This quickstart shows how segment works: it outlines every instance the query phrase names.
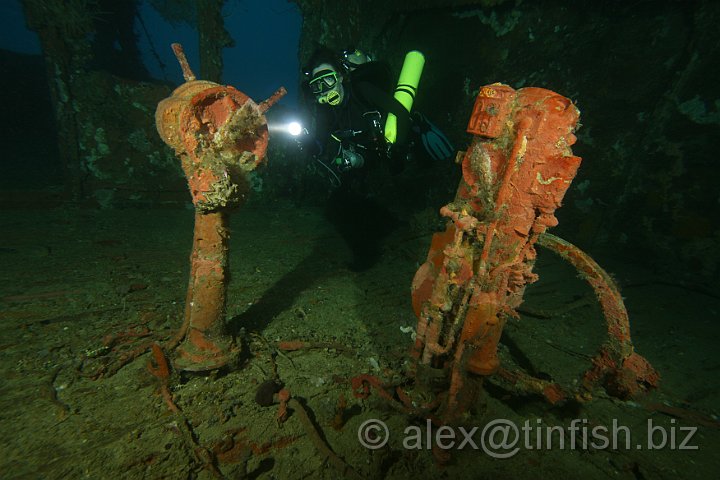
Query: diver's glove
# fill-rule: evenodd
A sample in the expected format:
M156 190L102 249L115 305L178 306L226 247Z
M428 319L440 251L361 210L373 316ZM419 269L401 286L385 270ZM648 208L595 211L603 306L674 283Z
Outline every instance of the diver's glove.
M449 140L440 129L428 120L425 116L418 112L412 114L412 129L420 138L423 146L427 154L433 159L439 161L443 161L452 157L454 153L454 148Z

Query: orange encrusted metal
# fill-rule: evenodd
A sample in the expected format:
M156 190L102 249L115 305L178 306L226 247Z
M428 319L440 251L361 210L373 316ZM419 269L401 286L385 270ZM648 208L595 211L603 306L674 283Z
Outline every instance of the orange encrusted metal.
M474 136L469 149L462 155L462 178L454 201L442 208L440 213L448 219L446 231L433 236L427 260L417 271L412 285L413 307L418 319L413 353L418 377L430 368L443 370L449 382L440 413L441 420L451 422L464 412L477 389L476 379L499 373L498 345L507 316L516 316L526 285L538 280L533 268L536 257L535 246L548 228L558 224L554 214L577 172L581 159L571 153L580 112L570 100L554 92L539 88L524 88L517 91L506 85L492 84L480 89L467 128ZM597 292L608 319L610 341L596 358L585 377L585 385L601 381L614 383L614 390L621 396L629 396L657 383L657 375L643 358L633 352L630 342L627 315L619 295L598 266L569 244L554 242L547 235L543 244L551 245L586 275ZM521 389L543 394L553 404L567 397L565 392L557 385L521 373L502 370L502 377Z
M286 92L282 87L269 99L258 105L245 94L233 87L196 79L189 66L180 45L173 43L173 49L181 66L186 83L176 88L170 97L159 102L155 116L158 133L180 158L196 213L190 276L185 311L185 319L179 339L184 340L177 350L174 366L182 370L201 371L214 369L224 366L236 357L237 351L230 336L225 331L225 294L227 286L227 266L228 212L244 202L248 189L247 175L264 161L268 143L268 128L264 112Z
M472 114L468 123L467 132L475 135L493 138L498 137L502 132L504 127L504 123L512 107L512 100L515 95L515 91L509 86L497 83L483 87L476 98Z

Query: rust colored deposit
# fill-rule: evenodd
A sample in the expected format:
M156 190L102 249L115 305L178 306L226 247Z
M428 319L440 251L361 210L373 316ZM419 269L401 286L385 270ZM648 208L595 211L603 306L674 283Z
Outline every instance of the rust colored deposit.
M235 358L238 352L225 330L225 295L227 284L228 240L227 217L229 211L243 203L248 191L248 174L264 161L268 142L268 129L264 112L286 93L282 86L273 96L258 105L246 95L233 87L196 79L179 44L172 45L187 82L176 88L172 95L159 103L155 115L157 129L162 139L176 151L187 179L192 200L196 210L190 277L185 308L185 321L176 342L182 341L173 364L180 370L201 371L222 367Z
M458 156L462 166L462 178L454 201L441 209L441 214L449 219L446 231L434 235L426 262L417 271L412 286L414 311L418 318L417 335L413 351L417 366L418 383L422 383L422 372L432 369L444 371L450 384L439 413L442 421L452 421L464 412L476 394L478 379L495 373L526 390L542 394L553 403L563 400L566 394L558 385L535 379L521 372L499 371L497 347L507 316L516 316L527 284L538 280L533 268L536 257L535 245L548 228L558 223L554 214L577 172L581 159L571 153L580 112L570 100L551 91L539 88L513 89L503 84L493 84L480 89L467 129L474 137L468 150ZM600 298L607 316L612 340L586 376L587 383L612 378L623 384L617 388L630 394L636 392L640 379L653 380L653 371L646 361L632 352L625 310L619 295L606 295ZM595 264L587 274L597 291L617 292ZM574 256L575 249L563 248L563 257Z

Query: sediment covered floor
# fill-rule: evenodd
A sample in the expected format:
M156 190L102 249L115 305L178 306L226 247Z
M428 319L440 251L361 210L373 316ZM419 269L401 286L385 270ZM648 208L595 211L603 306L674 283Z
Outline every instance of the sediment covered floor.
M437 467L429 450L403 449L403 433L408 426L425 424L395 412L377 395L365 400L354 399L348 379L365 371L389 381L400 381L407 365L414 316L410 306L410 282L427 251L431 232L419 222L401 223L383 243L381 261L361 273L350 269L351 255L345 243L319 210L283 204L257 205L252 203L231 216L228 320L243 345L242 361L236 370L207 376L170 376L170 390L196 438L190 439L179 418L168 409L147 366L151 354L144 354L112 375L92 380L92 374L152 338L162 343L179 329L186 289L193 216L192 210L57 210L0 212L0 353L0 417L3 426L0 466L3 478L213 478L219 473L229 478L339 478L337 471L317 451L296 414L278 427L275 407L260 407L255 401L256 388L271 376L274 367L287 388L305 404L331 450L365 478L472 478L479 472L486 478L716 478L720 471L717 384L720 299L664 280L620 257L596 258L620 282L630 316L636 348L662 373L662 390L636 402L620 402L598 391L591 402L572 408L549 407L542 399L518 397L489 383L486 394L466 424L480 427L500 417L521 425L527 420L545 426L568 426L573 418L587 419L588 425L611 425L614 419L633 433L633 449L523 448L509 459L496 459L470 448L453 452L450 466ZM553 254L541 250L537 270L542 280L528 288L524 309L553 314L544 320L528 315L508 323L503 342L504 363L523 365L568 387L576 383L603 338L603 320L589 288ZM690 443L696 450L634 448L647 443L647 421L664 428L699 427ZM370 451L358 443L357 428L371 417L385 421L392 435L386 447ZM278 354L275 346L286 339L316 343L320 348ZM198 447L214 452L215 468L203 464Z

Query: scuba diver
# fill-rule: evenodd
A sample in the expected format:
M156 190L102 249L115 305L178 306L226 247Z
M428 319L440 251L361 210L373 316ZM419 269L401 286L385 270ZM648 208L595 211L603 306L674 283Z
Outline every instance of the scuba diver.
M349 268L356 271L364 270L375 264L381 253L381 242L398 224L397 218L386 208L369 195L368 173L382 167L387 168L391 174L399 174L409 159L418 159L424 163L451 158L454 151L448 139L420 113L410 114L409 109L394 96L395 84L389 66L356 49L347 49L339 55L323 46L316 50L303 70L306 78L306 92L312 95L312 102L315 106L314 129L303 138L301 148L322 164L333 175L335 188L330 197L326 214L351 249L354 259ZM392 142L387 137L386 123L389 116L395 116Z
M387 161L392 172L399 173L408 157L424 160L446 160L455 152L447 137L421 114L411 113L393 94L393 90L399 91L403 86L395 87L389 66L383 62L376 61L360 50L350 48L339 55L323 46L315 51L304 70L307 89L312 94L316 109L314 133L306 141L312 143L310 153L341 172L346 172L382 161ZM394 116L396 123L393 141L388 141L384 130L389 113Z

